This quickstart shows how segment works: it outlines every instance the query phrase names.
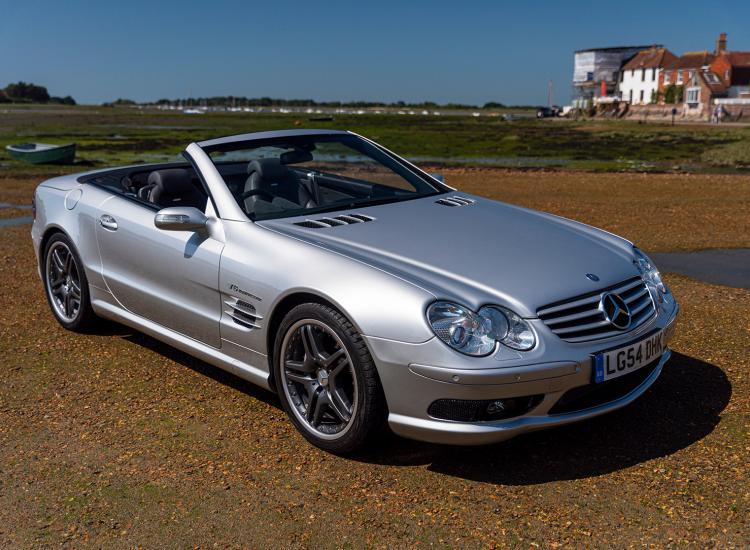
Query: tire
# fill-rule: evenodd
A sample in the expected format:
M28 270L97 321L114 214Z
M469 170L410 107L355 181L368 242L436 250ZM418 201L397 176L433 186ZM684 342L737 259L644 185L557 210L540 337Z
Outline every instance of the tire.
M57 233L50 238L44 249L42 259L42 271L45 293L49 305L55 318L65 329L77 332L82 332L89 328L97 318L91 306L89 287L82 261L72 241L63 233Z
M335 309L318 303L306 303L293 308L283 319L278 329L274 346L274 377L276 388L284 409L294 425L307 440L319 448L338 454L349 453L361 448L384 425L387 414L386 402L373 360L361 336L347 319Z

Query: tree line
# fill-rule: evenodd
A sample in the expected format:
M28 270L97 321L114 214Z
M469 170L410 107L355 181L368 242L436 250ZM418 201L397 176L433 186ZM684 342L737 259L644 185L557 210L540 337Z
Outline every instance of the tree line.
M0 90L0 103L29 103L42 104L51 103L67 105L76 105L75 100L69 95L64 97L50 96L46 87L20 81L19 82L10 84Z

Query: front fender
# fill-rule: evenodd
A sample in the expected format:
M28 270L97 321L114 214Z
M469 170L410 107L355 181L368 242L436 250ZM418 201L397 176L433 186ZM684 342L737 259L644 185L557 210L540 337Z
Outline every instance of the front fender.
M243 339L251 349L268 354L266 347L268 322L279 303L294 293L312 294L332 304L345 314L363 335L414 343L425 342L434 336L425 319L426 306L436 299L433 294L409 282L374 267L313 244L280 234L249 222L235 222L223 220L227 243L222 255L219 284L223 299L240 299L251 302L262 319L261 330L248 333Z

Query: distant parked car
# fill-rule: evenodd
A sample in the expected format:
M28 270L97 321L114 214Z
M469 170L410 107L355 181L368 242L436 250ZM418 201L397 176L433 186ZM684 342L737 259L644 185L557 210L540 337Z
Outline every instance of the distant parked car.
M658 377L670 354L668 346L679 307L650 259L628 240L577 222L459 192L372 141L347 131L295 130L239 135L189 144L182 163L132 166L58 177L41 183L36 190L32 236L47 299L57 321L68 330L80 330L102 317L121 322L276 393L292 422L311 443L333 452L356 450L385 421L401 436L442 443L477 444L503 440L523 432L578 421L623 407L644 393Z
M556 117L560 115L560 111L559 107L554 106L552 107L543 107L537 110L537 115L536 113L537 118L545 118Z

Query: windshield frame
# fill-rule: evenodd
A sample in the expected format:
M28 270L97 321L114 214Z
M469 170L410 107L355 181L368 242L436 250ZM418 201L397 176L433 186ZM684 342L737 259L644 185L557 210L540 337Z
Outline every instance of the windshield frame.
M255 222L314 215L325 213L406 201L444 194L453 190L414 165L373 141L351 132L316 132L304 131L297 134L284 132L285 135L270 136L266 133L264 137L230 140L216 140L199 145L218 173L234 201L250 221ZM212 154L255 149L267 146L289 145L295 142L309 142L312 141L341 143L391 171L416 188L415 192L389 197L368 197L347 202L343 201L314 207L279 211L259 216L245 211L221 172L222 165L239 164L244 161L222 160L213 158ZM371 147L377 155L383 155L381 160L367 151ZM423 189L414 184L413 177ZM360 147L351 147L355 143ZM395 166L391 166L387 163L392 162Z

